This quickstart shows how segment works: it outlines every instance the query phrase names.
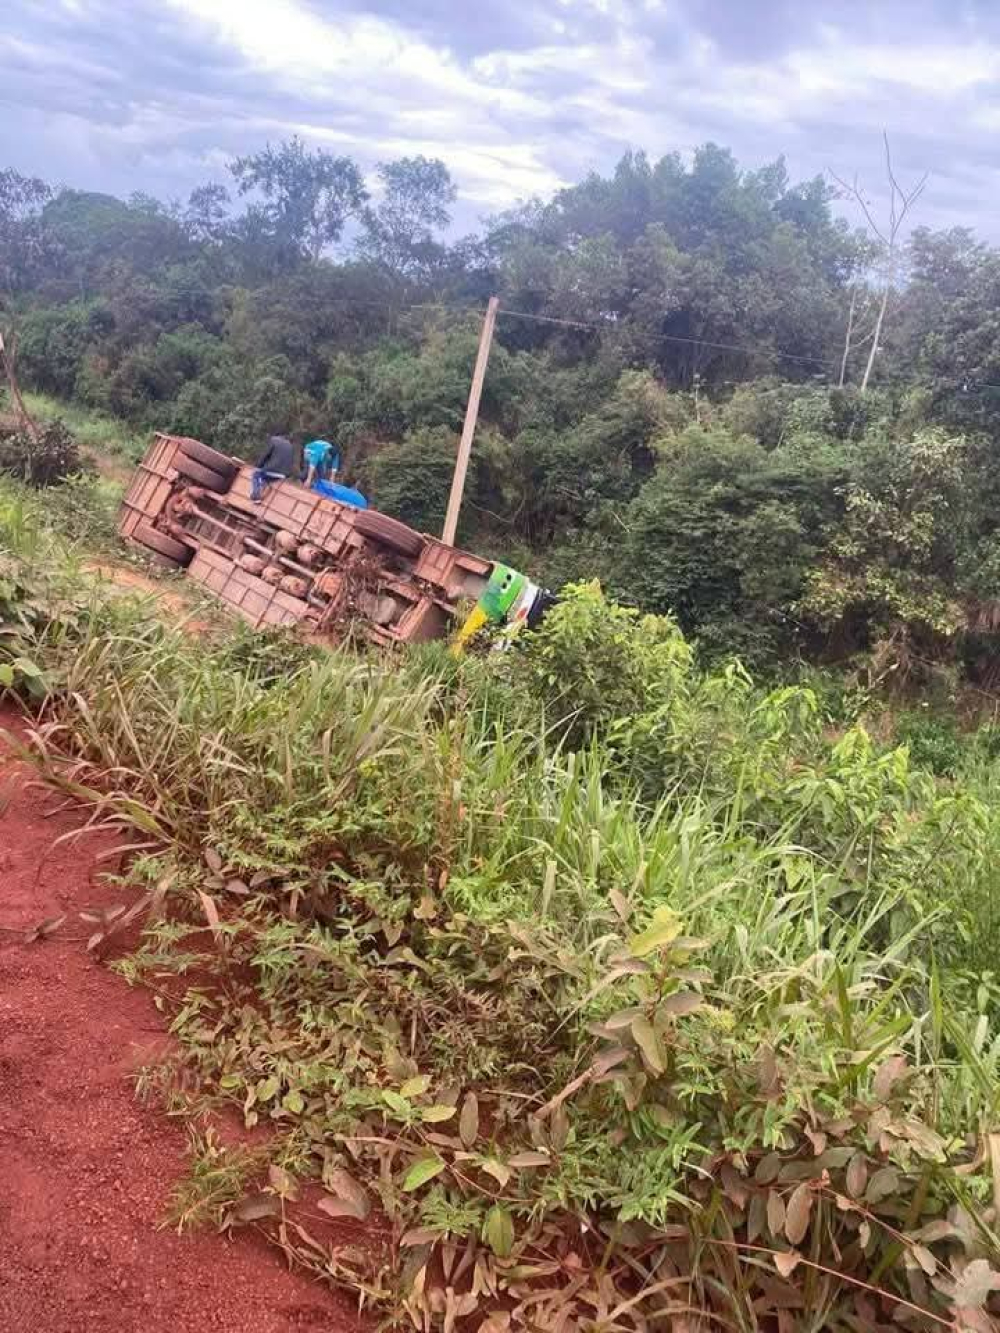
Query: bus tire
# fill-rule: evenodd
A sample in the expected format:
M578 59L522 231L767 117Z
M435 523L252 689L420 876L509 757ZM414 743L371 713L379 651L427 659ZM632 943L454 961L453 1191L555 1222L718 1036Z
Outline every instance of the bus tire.
M238 470L236 463L218 450L205 445L195 439L185 439L180 446L180 452L187 457L217 473L231 484Z
M169 535L160 531L147 522L139 521L132 534L132 540L148 549L158 557L158 563L180 568L185 567L193 557L193 550Z

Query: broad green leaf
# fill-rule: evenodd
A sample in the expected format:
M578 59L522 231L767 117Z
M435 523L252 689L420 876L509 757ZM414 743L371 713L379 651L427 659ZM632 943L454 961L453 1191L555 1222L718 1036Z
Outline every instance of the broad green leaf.
M666 1068L666 1056L661 1041L649 1021L643 1015L633 1020L630 1030L634 1039L639 1046L650 1069L657 1075L664 1073Z
M498 1160L492 1158L484 1160L480 1164L481 1170L493 1177L503 1189L508 1183L511 1176L511 1172L509 1168Z
M412 1192L436 1177L445 1169L446 1163L440 1158L435 1155L420 1158L411 1165L403 1184L404 1191Z
M747 1215L747 1242L752 1244L760 1237L764 1230L766 1219L766 1204L764 1196L761 1192L755 1192L751 1199Z
M560 1104L552 1114L549 1124L548 1137L549 1141L548 1145L556 1152L561 1152L565 1147L569 1138L570 1125L568 1113L565 1104ZM538 1143L538 1147L546 1147L544 1143Z
M805 1238L813 1205L813 1193L808 1183L802 1182L793 1192L787 1204L785 1220L785 1234L790 1244L796 1246Z
M256 1091L256 1098L257 1102L266 1102L271 1100L277 1095L280 1085L278 1078L274 1076L270 1076L257 1084Z
M287 1093L283 1100L283 1107L292 1114L299 1115L305 1110L305 1103L300 1090L294 1089Z
M424 1107L420 1109L421 1118L424 1122L435 1123L443 1122L452 1118L455 1114L456 1108L452 1106L440 1105L435 1105L428 1107Z
M678 1017L692 1013L703 1006L704 998L696 993L680 991L667 997L658 1005L658 1011L662 1014Z
M932 1252L924 1246L918 1244L913 1246L912 1254L927 1275L932 1277L935 1275L938 1266L936 1258Z
M395 1116L400 1119L408 1120L413 1109L410 1102L397 1093L391 1090L383 1090L382 1095L383 1100Z
M847 1168L845 1181L848 1194L855 1198L859 1198L864 1192L867 1184L868 1174L865 1156L861 1151L854 1153Z
M280 1212L280 1205L273 1194L257 1194L248 1197L238 1203L229 1216L230 1224L246 1224L275 1216Z
M324 1183L332 1194L321 1197L318 1205L327 1215L355 1217L359 1220L365 1220L371 1212L371 1200L366 1190L344 1169L339 1167L324 1172Z
M337 1167L324 1173L324 1182L329 1190L339 1197L352 1200L360 1208L366 1208L370 1210L371 1202L366 1190L347 1170L341 1167Z
M474 1093L470 1092L466 1096L463 1102L459 1125L459 1135L465 1148L469 1149L474 1145L478 1135L479 1119L479 1113L478 1100Z
M873 1079L873 1093L876 1101L883 1102L888 1098L895 1083L906 1074L907 1066L906 1056L896 1054L886 1059L879 1068Z
M429 1076L425 1075L420 1075L406 1081L400 1088L400 1095L405 1098L411 1099L422 1095L427 1092L431 1084L431 1080Z
M603 1020L603 1027L613 1032L629 1027L636 1018L642 1015L642 1009L637 1006L633 1006L616 1012Z
M977 1308L982 1306L991 1292L1000 1289L1000 1276L985 1259L974 1259L966 1265L957 1281L953 1299L956 1307Z
M775 1252L774 1257L775 1267L780 1275L785 1278L789 1277L802 1260L802 1255L794 1250L790 1252Z
M634 957L641 958L672 943L681 933L682 923L679 917L669 907L661 906L654 911L650 926L645 930L633 936L629 944L630 951Z
M630 1049L620 1046L611 1046L600 1052L593 1062L594 1077L600 1079L629 1058Z
M14 684L14 673L13 666L7 662L0 664L0 686L9 687Z
M899 1172L892 1166L880 1168L870 1179L865 1194L866 1201L871 1204L878 1203L896 1192L899 1187Z
M764 1155L757 1164L754 1174L754 1179L761 1184L770 1184L776 1179L782 1164L782 1160L779 1154L773 1151Z
M316 1201L316 1205L320 1211L330 1217L337 1218L352 1218L358 1220L364 1220L367 1215L354 1200L330 1195L321 1195Z
M268 1180L271 1187L279 1196L292 1200L298 1199L299 1188L295 1179L283 1168L275 1164L271 1164L268 1169Z
M483 1238L498 1258L506 1258L510 1256L514 1243L514 1230L513 1221L508 1210L500 1205L494 1205L486 1215L483 1228Z
M440 1229L432 1227L418 1227L406 1231L401 1238L400 1247L407 1248L434 1244L443 1234Z
M508 1166L519 1169L551 1166L551 1159L548 1154L540 1151L526 1151L514 1155L508 1159Z

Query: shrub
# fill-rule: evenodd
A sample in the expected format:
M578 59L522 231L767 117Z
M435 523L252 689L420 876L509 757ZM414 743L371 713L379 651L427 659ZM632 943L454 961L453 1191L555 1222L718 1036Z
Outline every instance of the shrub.
M677 693L691 691L694 654L670 617L645 615L607 600L598 583L567 585L559 603L548 613L539 627L511 657L509 666L518 685L530 693L569 743L579 745L605 733L611 724L661 707Z
M438 427L410 431L402 443L385 445L375 454L367 467L365 481L372 504L423 532L440 533L443 524L456 459L458 439L448 428ZM477 458L472 464L468 481L467 499L474 500L477 491L477 477L480 466Z
M906 745L915 765L940 775L954 774L963 762L967 749L954 717L935 714L922 708L898 712L895 719L895 735L898 742Z
M645 608L675 613L685 631L697 637L716 656L737 653L753 661L766 661L788 652L799 640L797 621L787 614L803 591L828 526L840 510L836 491L846 464L836 451L821 449L800 453L788 448L769 451L752 441L694 427L660 446L662 457L655 475L625 513L620 579L624 594Z
M845 511L842 521L832 530L822 560L809 574L797 611L816 625L859 647L891 642L901 661L911 647L926 652L935 641L951 639L966 621L956 595L955 569L968 518L968 504L961 487L970 456L967 441L938 430L924 430L906 442L884 439L868 441L862 464L845 491Z
M75 438L60 420L45 423L39 430L37 439L27 430L17 431L0 437L0 472L6 472L36 487L53 486L82 471L84 464Z

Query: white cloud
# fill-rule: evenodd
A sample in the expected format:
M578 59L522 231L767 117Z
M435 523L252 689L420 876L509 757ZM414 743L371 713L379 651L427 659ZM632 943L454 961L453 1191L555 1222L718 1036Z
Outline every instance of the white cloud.
M888 128L904 172L937 166L947 183L928 192L923 219L963 222L975 204L971 182L987 182L1000 112L1000 12L963 25L956 0L758 0L510 0L509 6L449 7L435 0L319 0L132 0L126 25L112 0L6 0L0 42L0 95L10 159L22 168L77 178L84 187L182 192L237 154L295 133L356 158L366 172L379 160L417 152L443 158L451 168L467 208L500 208L531 194L545 195L594 169L607 171L625 147L646 148L652 158L712 139L731 146L747 167L787 151L795 175L831 167L879 176L880 129ZM980 209L994 231L983 183Z
M322 19L294 0L165 0L172 7L185 13L191 21L209 26L226 41L238 48L259 70L268 72L301 91L305 83L320 99L337 91L330 81L341 80L339 92L348 89L363 102L368 81L391 82L401 103L412 97L416 88L432 89L440 98L458 99L474 109L484 104L520 113L539 111L538 101L503 86L492 86L467 74L447 49L439 49L409 35L398 25L366 15L343 14L332 20Z
M468 199L493 209L534 193L551 191L562 183L558 174L543 161L541 148L518 140L496 117L508 117L530 126L548 113L544 100L474 66L466 70L448 50L435 48L382 19L347 14L325 21L296 0L242 3L237 0L166 0L190 20L210 27L216 38L233 45L268 82L261 92L266 103L279 88L300 98L304 92L328 115L286 120L282 130L373 159L419 153L445 158ZM365 127L359 131L357 115L351 118L352 129L337 126L338 112L348 108L365 111Z
M903 40L893 45L869 45L851 42L849 35L840 34L823 47L797 51L787 63L800 86L810 93L845 95L866 92L874 83L909 89L935 100L946 100L984 83L994 80L1000 75L1000 48L979 42L960 44L917 42Z

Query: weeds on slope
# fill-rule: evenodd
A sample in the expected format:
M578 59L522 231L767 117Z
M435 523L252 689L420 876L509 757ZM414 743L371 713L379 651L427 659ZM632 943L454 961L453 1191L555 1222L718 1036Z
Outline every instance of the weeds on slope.
M141 843L134 873L160 885L165 909L119 969L154 988L183 1047L174 1107L229 1106L252 1131L267 1126L266 1157L199 1139L196 1173L179 1197L177 1216L261 1227L300 1262L416 1328L548 1329L992 1327L996 1269L998 1035L994 941L976 928L993 904L997 806L911 769L905 751L880 752L859 727L828 743L809 691L758 692L738 669L702 677L674 626L607 607L594 590L579 589L522 651L460 669L431 655L400 662L302 652L280 673L271 654L192 644L134 608L93 604L27 627L51 689L36 726L39 760L49 777Z
M148 438L120 420L81 406L77 403L57 399L47 394L25 391L24 398L30 412L38 419L63 421L82 445L99 456L122 460L133 465L141 459L148 445Z

